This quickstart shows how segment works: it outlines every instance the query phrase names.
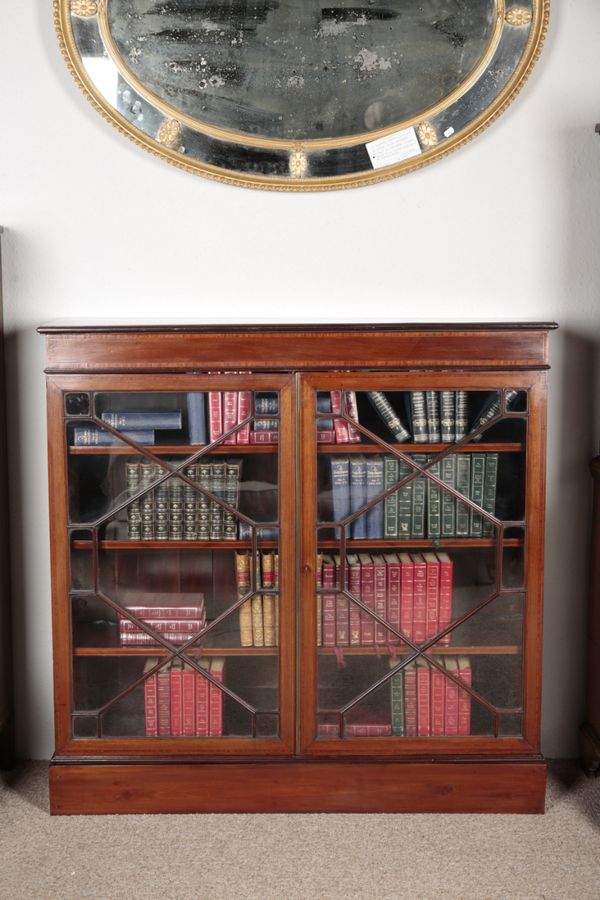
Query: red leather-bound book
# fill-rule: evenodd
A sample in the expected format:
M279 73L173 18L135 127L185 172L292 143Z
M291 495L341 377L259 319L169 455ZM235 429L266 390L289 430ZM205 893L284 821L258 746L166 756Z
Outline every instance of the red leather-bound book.
M196 735L201 736L209 736L209 681L203 675L196 671L196 689L195 694L196 712L195 719ZM200 661L200 665L207 670L209 664L209 660L204 660Z
M155 631L162 634L167 634L171 632L191 635L200 631L203 624L203 619L153 619L144 619L144 622ZM121 635L129 633L145 633L133 621L122 619L119 624Z
M431 732L431 673L430 668L425 660L420 657L417 661L417 701L418 713L417 717L418 733L419 736L429 736Z
M237 419L238 423L243 421L250 414L251 408L251 391L242 391L238 393L238 404ZM237 444L249 444L250 441L251 423L249 422L237 431L236 436L236 440Z
M157 679L157 672L146 678L144 685L144 696L145 732L146 736L158 736L158 699L157 692L158 688ZM157 663L157 659L148 659L144 668L144 673L150 671Z
M458 735L458 685L448 678L445 687L445 736L454 736ZM446 670L455 677L459 676L458 662L456 657L445 657L445 664Z
M238 420L238 391L227 391L223 393L223 433L227 432L237 424ZM237 433L234 433L222 442L227 445L237 444Z
M400 560L397 554L388 553L383 556L386 564L386 570L387 618L389 624L399 631L401 628L401 567ZM386 640L393 644L398 644L400 639L390 631L386 632Z
M453 580L453 561L446 552L438 552L437 556L440 563L440 588L439 611L439 631L445 628L452 622L452 602ZM440 640L439 644L443 646L449 646L451 642L451 634L449 633Z
M196 673L194 669L189 665L185 665L183 669L182 682L182 734L185 736L194 736L196 732L195 721L195 695Z
M426 564L426 635L427 641L436 634L439 626L440 580L440 563L435 553L431 552L427 552L423 554Z
M444 674L435 667L431 667L431 736L442 736L445 732L445 685L448 680ZM439 657L437 659L443 664L443 658Z
M471 696L465 691L459 688L458 693L458 735L471 735ZM472 670L470 658L461 655L458 659L459 678L470 687L472 687Z
M221 736L223 733L223 693L219 688L210 683L209 689L210 725L210 736ZM225 659L214 657L210 666L210 673L216 681L223 683L224 679L224 671Z
M317 443L333 444L336 443L335 438L335 430L331 429L326 429L322 430L317 430Z
M400 553L399 557L401 565L401 601L400 614L401 630L408 639L414 640L414 563L408 553Z
M223 420L222 397L222 392L217 392L213 391L208 393L209 403L209 433L210 441L213 442L222 436L223 432Z
M418 711L417 694L417 675L416 662L411 662L404 669L404 714L405 736L410 737L417 736L418 732L417 715Z
M170 672L171 676L171 736L181 736L183 723L182 696L182 685L183 667L181 661L177 660L172 664Z
M138 618L143 620L152 619L175 619L179 620L186 619L202 619L204 615L204 600L203 595L199 594L198 599L202 601L200 605L183 607L175 606L161 606L157 607L145 606L129 606L125 608ZM118 613L120 620L130 622L130 624L135 624L123 618L123 613Z
M414 583L413 606L413 639L419 645L424 643L426 639L427 607L427 573L426 562L421 554L410 554L414 565Z
M348 589L351 594L361 600L361 569L359 557L355 554L347 554L348 572ZM349 625L350 633L349 637L351 646L361 646L361 610L357 605L349 600Z
M374 610L381 618L386 619L387 611L387 577L385 560L382 555L374 554L372 556L374 571ZM386 628L378 622L374 622L375 626L375 644L385 644L388 638L389 633Z
M347 737L367 737L390 736L392 732L390 723L352 723L345 726L344 732Z
M358 409L356 395L355 391L346 390L344 392L346 403L346 409L348 414L354 421L358 422ZM348 423L349 441L352 443L361 443L361 432L352 425Z
M361 599L366 606L374 610L375 598L374 565L371 556L362 552L359 556L361 567ZM360 614L361 630L361 646L369 646L375 644L375 621L368 613L361 610Z
M279 435L278 431L272 430L266 430L264 431L255 431L250 433L250 444L254 445L263 444L278 444Z
M322 597L322 602L323 624L322 630L323 646L327 647L331 647L335 646L336 633L336 593L323 592ZM335 564L331 556L327 555L323 555L322 576L322 581L324 592L329 588L335 588Z
M167 736L171 734L171 700L170 665L168 664L159 670L157 674L157 694L158 716L158 732L159 736Z
M334 428L336 439L336 443L350 443L348 423L344 419L334 418ZM331 395L331 409L333 414L341 414L342 409L341 396L341 390L330 391Z
M347 597L340 593L336 594L336 640L335 642L337 646L349 646L349 602ZM335 565L335 585L339 588L341 584L340 575L340 556L334 553L333 557ZM348 577L347 566L345 576Z

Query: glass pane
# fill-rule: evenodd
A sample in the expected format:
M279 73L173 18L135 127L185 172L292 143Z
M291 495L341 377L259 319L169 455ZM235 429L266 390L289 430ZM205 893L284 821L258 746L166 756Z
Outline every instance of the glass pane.
M528 403L526 391L340 391L317 392L317 579L316 602L318 661L317 738L494 736L517 733L521 726L525 509L525 459ZM466 681L473 693L461 688L455 679ZM401 667L389 678L390 665Z
M217 391L201 393L85 393L86 401L65 400L65 421L69 446L69 498L71 530L71 612L73 644L74 704L73 733L75 737L276 737L279 732L279 396L277 392Z

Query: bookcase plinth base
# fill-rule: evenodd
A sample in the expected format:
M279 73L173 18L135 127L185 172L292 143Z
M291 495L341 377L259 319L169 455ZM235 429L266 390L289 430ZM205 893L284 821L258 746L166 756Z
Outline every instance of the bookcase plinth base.
M533 761L515 762L404 762L392 761L372 762L304 761L165 763L98 763L86 764L55 762L50 764L50 806L52 814L179 813L283 813L331 812L344 813L413 812L513 813L544 813L547 764L537 758Z

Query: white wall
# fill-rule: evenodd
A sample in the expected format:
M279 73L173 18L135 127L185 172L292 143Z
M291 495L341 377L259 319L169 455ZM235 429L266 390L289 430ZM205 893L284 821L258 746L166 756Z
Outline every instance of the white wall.
M53 31L50 1L0 4L0 81L3 98L0 132L0 220L7 228L4 244L5 317L8 330L15 596L18 728L21 754L47 758L53 750L43 340L34 330L38 324L61 317L165 317L309 321L498 319L557 319L562 329L553 336L550 406L543 741L547 755L575 755L582 711L585 602L590 483L587 464L600 438L600 253L600 141L592 129L600 114L600 9L596 0L554 1L551 32L539 65L516 103L488 132L452 157L418 173L379 186L318 195L283 195L225 187L175 170L128 143L93 111L72 81L61 58Z

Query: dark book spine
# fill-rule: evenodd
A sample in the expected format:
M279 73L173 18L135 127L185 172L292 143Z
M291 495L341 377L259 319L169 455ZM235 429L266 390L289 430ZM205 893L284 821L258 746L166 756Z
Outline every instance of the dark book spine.
M397 674L392 677L390 681L390 713L392 733L395 736L404 736L404 675L402 669ZM395 661L390 660L390 668L396 665Z
M266 418L264 419L255 419L254 425L255 431L278 431L278 419L272 419Z
M356 391L344 390L344 396L346 403L346 407L347 413L351 419L358 423L358 408L356 395ZM350 443L361 443L361 432L351 424L348 424L349 434Z
M198 491L196 499L197 534L198 540L210 540L210 500L202 493ZM206 462L200 462L197 467L197 476L200 486L209 491L211 490L211 464Z
M484 480L485 470L485 454L481 453L473 453L471 460L471 477L469 498L481 508L483 505ZM470 537L481 537L483 532L483 518L481 514L470 508Z
M412 505L413 489L415 481L413 479L398 490L398 538L406 540L412 538ZM410 475L413 470L409 464L400 459L398 476L400 481Z
M333 511L334 521L338 522L347 517L350 512L350 478L349 461L348 457L332 456L330 461L331 471ZM350 536L350 528L346 525L346 536Z
M455 440L460 440L467 435L468 428L468 395L466 390L457 390L455 393Z
M350 482L351 512L355 512L365 504L367 496L366 488L367 476L367 463L365 458L361 456L354 456L349 459ZM367 515L364 513L351 524L351 534L353 539L365 539L367 534Z
M464 497L469 497L471 470L471 459L470 454L458 454L456 458L456 488ZM470 509L468 505L458 500L456 502L456 536L461 537L468 537L470 533Z
M483 412L480 412L471 431L486 425L500 413L500 395L496 391L493 397L484 408ZM514 390L506 390L505 395L507 408L509 408L518 395L518 391ZM484 435L480 434L473 438L474 441L480 441Z
M176 478L169 481L169 517L168 534L169 540L183 540L183 483Z
M425 391L411 391L410 396L412 426L413 436L415 443L427 443L428 439L428 428L425 395Z
M417 539L421 539L425 537L426 489L427 491L426 479L423 475L413 480L412 513L412 538ZM425 465L428 459L426 455L419 454L413 456L414 461L421 467Z
M102 413L102 420L117 430L129 429L134 430L179 430L182 426L182 415L180 410L168 411L138 412L116 411Z
M387 496L384 502L384 539L394 539L398 537L398 490ZM399 460L395 457L387 455L384 458L384 490L388 489L397 483L399 470Z
M170 511L169 482L164 480L153 492L154 500L154 536L156 540L167 540L169 537L169 519Z
M264 416L277 415L279 411L279 401L277 393L257 393L255 399L255 414L259 416Z
M238 508L240 477L241 475L241 461L235 460L229 460L226 462L225 481L225 502L234 509ZM234 514L227 511L223 511L224 540L236 540L238 536L237 519Z
M428 479L427 490L427 534L429 538L439 538L441 535L441 489L438 484ZM435 462L429 469L430 473L440 479L440 462Z
M278 430L272 430L270 431L253 431L250 435L250 444L254 445L259 444L278 444L279 434Z
M140 500L141 528L141 536L142 540L154 540L154 491L149 489L155 479L155 467L153 463L144 460L140 465L141 477L141 487L146 489Z
M408 442L412 437L401 421L383 392L377 391L368 391L367 397L379 415L382 420L394 436L398 443Z
M189 441L191 445L199 445L207 443L206 413L205 404L205 394L201 392L189 392L187 396L188 430Z
M450 443L455 441L455 399L453 391L440 391L440 398L441 440L445 443Z
M405 736L409 737L416 736L418 732L417 723L417 692L416 665L414 661L404 668L404 699L405 729Z
M118 437L102 429L93 427L89 428L81 426L76 426L73 431L73 442L75 446L123 446L124 442ZM155 444L155 435L153 430L139 430L137 431L122 431L123 436L128 438L143 446L150 446Z
M441 515L442 537L445 538L454 537L456 530L456 505L454 496L447 491L442 489L441 494ZM456 456L453 454L444 458L441 463L441 475L443 483L452 488L456 489Z
M384 478L384 469L383 458L378 456L372 456L367 459L367 501L371 501L376 497L383 492ZM367 539L379 539L383 538L384 505L383 501L367 511Z
M326 413L332 413L330 393L318 392L316 401L317 413L321 414ZM317 431L328 431L333 430L334 427L332 418L317 418Z
M211 464L211 492L220 499L224 499L225 489L226 465L225 461L220 460ZM210 540L222 540L224 537L224 525L223 508L216 501L211 501L210 506Z
M496 499L499 453L487 453L485 456L485 469L483 499L483 508L485 512L495 515L496 511ZM494 535L495 527L492 522L484 517L482 531L484 537L489 537Z
M278 528L274 526L263 527L265 526L256 528L258 540L278 540ZM251 526L244 522L240 522L238 527L239 529L239 540L251 540Z
M185 482L183 492L183 536L184 540L197 540L196 496L197 492L194 487ZM186 467L185 474L189 479L195 482L197 479L197 465L191 465Z
M428 432L428 439L430 443L438 443L441 441L440 416L439 395L437 391L426 391L427 428Z
M141 540L141 511L140 500L135 500L130 502L127 508L128 530L128 540ZM134 495L139 490L140 482L140 464L138 460L126 461L125 467L126 479L126 489L129 496Z

